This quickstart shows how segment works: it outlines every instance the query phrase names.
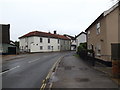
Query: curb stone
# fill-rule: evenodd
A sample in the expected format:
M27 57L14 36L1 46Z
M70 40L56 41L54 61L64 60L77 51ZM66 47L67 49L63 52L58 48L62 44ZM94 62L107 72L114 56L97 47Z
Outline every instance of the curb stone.
M42 85L40 89L41 90L45 90L43 89L48 88L48 90L51 90L53 84L52 80L54 76L56 71L57 71L58 67L58 65L59 65L61 61L65 56L60 57L57 61L56 61L51 69L48 74L46 78L45 79L44 81L43 79Z

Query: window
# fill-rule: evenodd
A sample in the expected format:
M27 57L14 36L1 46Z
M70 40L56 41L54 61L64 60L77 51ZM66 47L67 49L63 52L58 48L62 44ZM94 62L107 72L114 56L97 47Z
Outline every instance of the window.
M43 46L40 46L40 50L43 50Z
M100 23L101 22L97 23L96 28L96 33L99 34L100 32Z
M96 46L96 52L97 56L100 56L101 54L101 46L102 45L98 44Z
M50 43L50 38L48 38L48 43Z
M88 35L90 35L90 31L88 31Z
M52 49L51 48L51 46L48 46L48 50Z
M58 38L58 43L59 45L60 41Z
M40 43L42 43L42 38L40 38Z

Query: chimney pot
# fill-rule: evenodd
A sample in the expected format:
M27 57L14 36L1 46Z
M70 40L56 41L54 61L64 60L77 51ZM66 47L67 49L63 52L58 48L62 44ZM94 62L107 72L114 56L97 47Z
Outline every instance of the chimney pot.
M57 34L55 29L54 34Z

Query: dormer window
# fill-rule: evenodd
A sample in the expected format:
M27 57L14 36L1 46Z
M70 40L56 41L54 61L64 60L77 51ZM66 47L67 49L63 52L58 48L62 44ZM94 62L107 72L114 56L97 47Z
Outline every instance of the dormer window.
M96 28L96 33L99 34L100 34L100 23L101 22L97 23Z

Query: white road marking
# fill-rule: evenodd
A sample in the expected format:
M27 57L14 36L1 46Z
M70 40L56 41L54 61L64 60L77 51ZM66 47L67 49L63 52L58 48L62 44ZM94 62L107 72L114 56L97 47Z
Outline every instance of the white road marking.
M37 59L35 60L30 61L27 63L31 63L36 61L40 59Z
M8 72L20 67L19 65L6 71L0 73L0 75L1 75Z

